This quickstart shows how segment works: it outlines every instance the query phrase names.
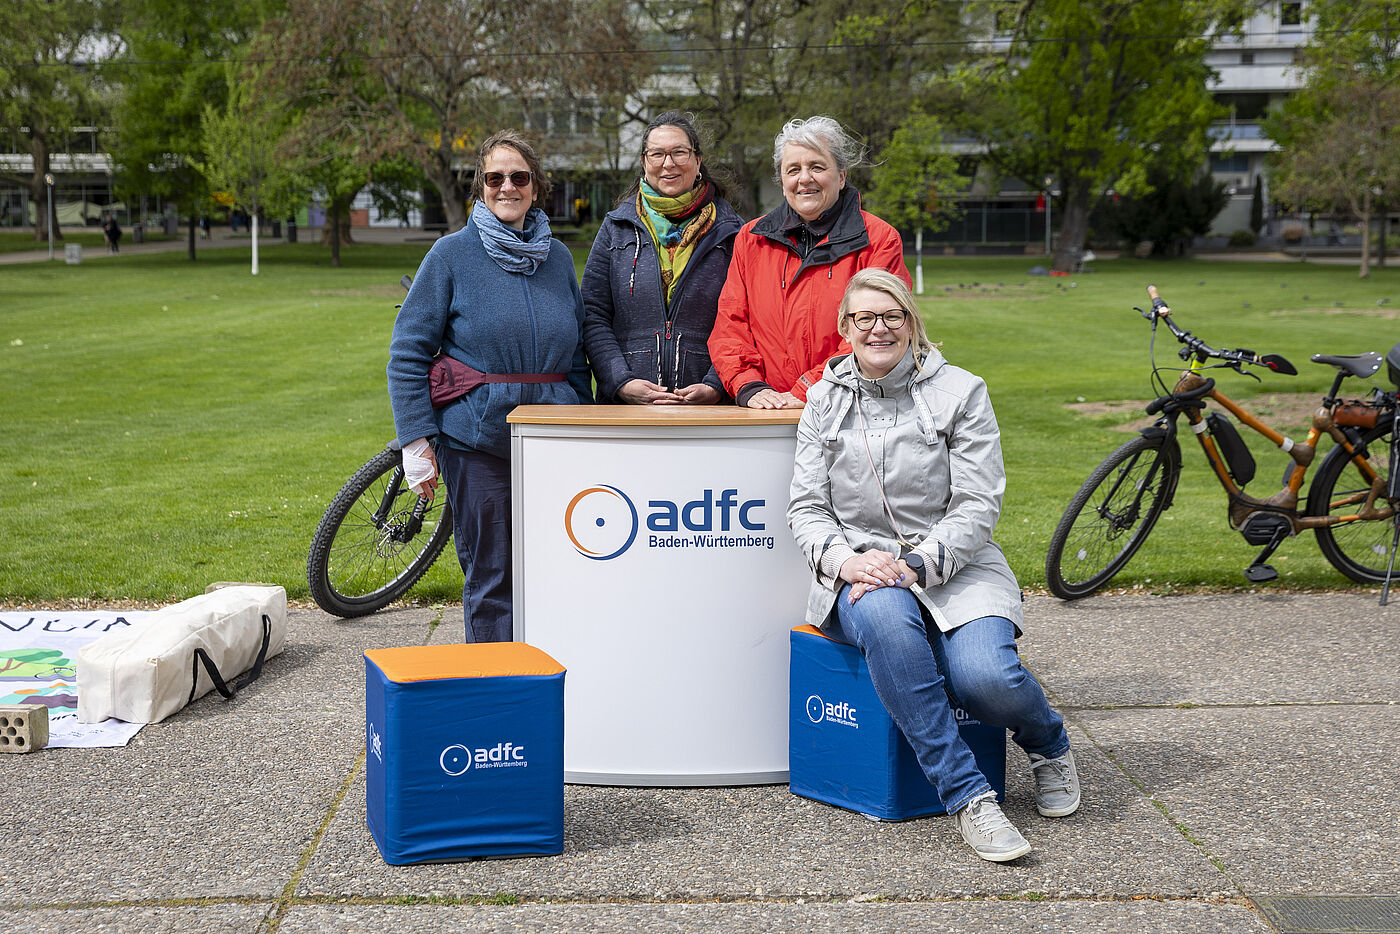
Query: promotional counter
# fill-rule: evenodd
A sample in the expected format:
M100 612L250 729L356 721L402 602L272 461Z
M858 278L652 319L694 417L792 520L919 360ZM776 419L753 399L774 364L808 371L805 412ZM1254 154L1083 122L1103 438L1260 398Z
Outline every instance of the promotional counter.
M512 425L514 638L540 648L566 667L564 768L566 782L609 785L706 786L786 782L788 775L788 641L791 628L803 622L810 573L786 525L798 410L746 410L732 406L617 406L521 406L508 417Z

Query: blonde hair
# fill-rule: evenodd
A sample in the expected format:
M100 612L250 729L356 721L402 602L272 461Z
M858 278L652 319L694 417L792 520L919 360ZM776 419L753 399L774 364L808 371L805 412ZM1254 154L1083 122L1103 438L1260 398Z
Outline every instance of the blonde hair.
M853 292L859 289L868 289L886 294L906 312L906 320L911 329L911 338L916 353L924 353L932 349L933 345L929 339L922 319L909 288L902 279L882 268L866 268L856 273L848 283L838 310L837 330L840 335L848 340L851 326L848 316Z

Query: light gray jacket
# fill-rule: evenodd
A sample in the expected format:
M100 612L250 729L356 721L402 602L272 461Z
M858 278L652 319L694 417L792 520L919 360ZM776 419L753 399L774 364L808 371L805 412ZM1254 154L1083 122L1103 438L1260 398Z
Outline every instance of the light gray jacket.
M984 381L947 361L933 348L917 363L912 350L887 376L873 382L858 375L852 354L829 360L820 382L811 389L799 423L788 522L814 573L805 621L820 627L830 616L840 587L839 568L853 554L875 548L900 555L900 533L925 558L927 582L919 598L943 631L987 615L1005 616L1019 628L1022 621L1020 588L999 547L991 540L1006 486L997 425ZM878 472L895 524L887 513L872 468Z

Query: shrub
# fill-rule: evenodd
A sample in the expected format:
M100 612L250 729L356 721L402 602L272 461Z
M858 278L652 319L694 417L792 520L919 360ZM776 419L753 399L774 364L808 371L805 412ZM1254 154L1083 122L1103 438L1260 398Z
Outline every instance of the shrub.
M1305 228L1303 224L1294 222L1283 225L1281 231L1281 235L1284 241L1291 244L1296 244L1301 242L1304 236Z
M1250 230L1241 229L1235 231L1229 236L1228 243L1229 247L1250 247L1256 244L1256 235Z

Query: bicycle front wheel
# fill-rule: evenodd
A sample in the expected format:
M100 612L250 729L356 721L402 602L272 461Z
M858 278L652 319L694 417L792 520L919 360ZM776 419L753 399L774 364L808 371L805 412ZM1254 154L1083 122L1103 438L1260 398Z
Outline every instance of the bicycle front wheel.
M404 483L400 452L386 448L360 468L331 501L314 534L308 560L308 582L313 599L323 610L346 619L371 614L402 596L429 570L451 537L451 511L442 488L422 513L421 524L415 529L413 514L421 499Z
M1384 520L1357 520L1316 528L1316 536L1320 549L1329 562L1344 575L1360 583L1382 582L1389 566L1394 537L1394 527L1392 518ZM1332 449L1319 469L1308 495L1308 515L1354 515L1363 505L1372 487L1372 479L1346 450L1339 446ZM1391 462L1391 423L1387 414L1384 423L1363 433L1362 441L1367 450L1366 463L1382 483L1382 493L1375 504L1376 508L1385 508L1384 486L1395 466Z
M1140 435L1119 447L1091 473L1069 504L1052 536L1046 562L1046 577L1050 592L1063 599L1079 599L1099 589L1122 569L1144 541L1173 497L1180 471L1180 449L1174 437L1163 434Z

